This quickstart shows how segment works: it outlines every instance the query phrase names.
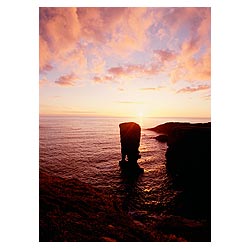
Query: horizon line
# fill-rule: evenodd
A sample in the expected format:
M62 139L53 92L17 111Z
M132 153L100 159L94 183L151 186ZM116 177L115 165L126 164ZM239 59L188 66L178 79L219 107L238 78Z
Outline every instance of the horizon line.
M139 119L148 118L184 118L201 119L211 119L211 116L147 116L139 117L135 115L131 116L124 116L106 115L93 115L69 114L39 114L39 117L78 117L95 118L141 118Z

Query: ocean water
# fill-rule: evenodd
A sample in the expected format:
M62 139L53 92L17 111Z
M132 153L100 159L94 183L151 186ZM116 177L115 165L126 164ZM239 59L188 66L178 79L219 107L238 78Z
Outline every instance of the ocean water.
M167 144L158 142L153 138L157 135L155 132L146 130L148 128L171 121L189 122L193 123L198 122L206 122L210 121L209 119L187 118L144 118L139 119L123 118L81 117L40 116L39 131L39 167L41 171L54 175L66 178L75 178L99 188L106 193L120 198L124 209L133 214L145 214L155 216L159 215L173 209L174 199L178 192L172 188L171 179L167 170L165 155L167 148ZM142 126L140 148L141 158L138 162L140 167L144 168L144 173L136 178L128 178L122 174L119 165L119 160L121 160L119 130L119 123L133 121L138 123Z

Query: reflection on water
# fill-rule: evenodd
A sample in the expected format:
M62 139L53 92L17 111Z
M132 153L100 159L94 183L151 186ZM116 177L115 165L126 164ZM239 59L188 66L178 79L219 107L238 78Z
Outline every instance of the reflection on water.
M125 118L96 118L70 117L40 117L40 150L39 166L40 170L50 174L67 178L75 178L98 187L106 193L117 196L122 199L124 209L130 212L146 211L151 214L164 212L171 207L171 202L175 194L171 187L171 181L166 169L165 160L166 144L157 142L154 138L156 135L154 132L143 129L167 122L167 119L150 119L141 121L142 127L140 151L142 156L138 161L139 165L144 169L144 173L140 175L130 177L121 172L118 162L121 158L120 151L119 123L124 122L131 121L131 119Z
M121 171L121 185L123 188L124 195L123 200L122 206L124 211L128 211L127 212L134 209L134 200L138 199L141 195L139 186L137 185L138 181L138 180L141 176L141 174L133 174L130 172L126 171Z

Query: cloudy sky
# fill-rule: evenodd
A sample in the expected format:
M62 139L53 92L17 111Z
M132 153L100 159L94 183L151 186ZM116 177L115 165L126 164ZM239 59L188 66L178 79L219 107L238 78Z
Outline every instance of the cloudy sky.
M175 117L210 117L210 59L211 55L210 28L210 8L40 8L39 34L40 52L39 62L40 82L40 114L44 115L49 114L100 116L152 116Z

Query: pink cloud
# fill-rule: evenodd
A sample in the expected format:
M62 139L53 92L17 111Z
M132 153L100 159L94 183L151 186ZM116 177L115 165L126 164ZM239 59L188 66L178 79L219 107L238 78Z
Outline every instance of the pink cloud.
M93 81L97 83L101 83L110 81L114 80L113 76L107 75L106 76L98 77L100 76L95 76L93 79Z
M108 72L113 75L116 76L120 76L133 74L136 75L136 74L143 75L151 75L155 74L159 72L159 66L155 64L144 65L142 64L132 64L130 65L115 67L108 69Z
M75 48L71 50L62 57L61 64L62 65L66 66L66 67L70 65L74 65L76 69L77 66L78 67L82 68L86 66L87 62L86 55L85 57L84 49L80 47L75 47Z
M110 68L107 70L108 74L103 76L96 76L92 79L96 82L100 83L102 82L113 81L119 78L126 77L142 77L148 75L154 75L160 72L160 66L157 64L151 64L147 65L139 64L130 64L128 65Z
M49 48L47 41L45 41L45 39L40 36L39 39L39 67L41 71L47 71L48 67L48 64L49 66L52 58L52 55Z
M197 85L199 86L191 87L189 86L181 89L176 92L177 93L190 93L199 91L206 90L210 89L210 86L208 85Z
M147 8L78 8L77 11L79 21L81 25L81 35L87 39L89 43L97 43L101 44L114 53L121 55L129 53L135 50L142 50L147 42L147 37L146 32L153 23L153 19L147 12Z
M190 81L190 82L199 80L200 81L205 81L210 80L211 76L211 56L210 49L207 49L200 57L196 59L194 58L192 52L191 54L183 52L184 53L178 55L176 67L170 72L170 78L172 83L176 83L177 81L182 80Z
M40 20L39 39L40 63L39 67L42 72L46 65L51 65L52 62L58 63L62 63L62 61L65 65L68 57L69 59L75 49L77 43L80 38L80 26L78 18L76 11L76 8L40 8Z
M71 49L74 44L80 37L80 25L76 11L76 8L40 8L40 36L45 38L52 51L56 54L66 52Z
M149 13L147 8L124 8L122 14L116 21L116 25L113 27L113 31L109 34L111 34L110 40L108 41L107 46L115 53L121 56L130 54L131 52L138 51L143 51L148 43L149 41L147 34L148 29L154 24L154 20L152 15Z
M75 60L80 67L86 65L86 48L78 48L77 50L82 56L75 54L77 45L81 39L92 45L97 46L101 44L104 49L102 54L112 52L118 55L122 55L134 52L134 50L142 50L147 42L147 30L152 24L153 20L147 13L147 8L40 8L40 28L39 32L40 36L40 70L43 71L47 65L51 65L52 61L56 65L60 64L64 65L71 64ZM98 70L102 69L99 66Z
M166 61L172 61L172 60L176 59L176 53L172 52L174 51L166 50L154 50L154 54L158 55L160 59L160 60L162 63Z
M162 23L165 28L169 31L171 36L174 36L184 28L185 30L190 32L188 36L192 36L196 34L200 36L203 35L207 36L207 32L210 27L210 8L186 7L182 7L178 8L160 8L155 17L158 23Z
M112 68L111 68L107 71L110 73L117 76L118 75L122 75L127 73L125 72L129 70L127 70L122 67L114 67Z
M211 73L210 64L210 59L211 55L209 49L202 54L197 58L192 57L194 56L195 47L195 43L191 43L186 47L178 54L174 52L166 50L155 50L154 54L158 56L158 61L153 61L147 64L132 64L121 66L109 68L107 71L108 75L101 77L94 78L94 81L98 82L102 82L124 77L128 76L133 77L142 77L150 75L156 75L160 73L166 73L169 77L172 83L176 83L180 80L190 81L191 82L199 80L201 81L206 80L210 80ZM171 61L172 66L168 65Z
M70 74L61 76L62 77L58 77L60 78L54 82L62 86L73 86L75 85L75 81L80 79L73 73Z
M165 73L171 80L174 83L180 80L192 81L199 80L210 80L210 8L40 8L40 28L39 32L40 44L40 55L39 60L41 73L46 74L46 72L57 68L61 70L72 70L78 74L86 72L97 74L93 79L96 82L105 82L128 76L135 77L139 77L161 73ZM172 51L167 42L165 47L153 50L149 48L151 36L149 35L153 28L157 38L161 41L170 37L180 37L179 34L182 34L184 38L178 38L178 43ZM138 51L142 51L155 54L150 61L140 64L128 62L128 58L133 60L132 53ZM115 67L111 67L105 71L107 66L106 57L116 56L117 60L126 58L127 65L116 64L120 66Z
M176 83L180 80L190 81L205 80L210 80L211 74L211 70L210 59L211 55L210 46L210 8L174 8L171 13L166 17L165 23L166 25L169 20L168 24L171 28L172 34L176 34L183 29L187 32L187 36L185 38L180 44L180 49L173 54L165 53L161 50L158 54L162 62L166 62L169 56L174 63L174 67L169 71L169 65L166 65L165 67L168 74L172 83ZM176 23L172 23L175 18L177 19Z

